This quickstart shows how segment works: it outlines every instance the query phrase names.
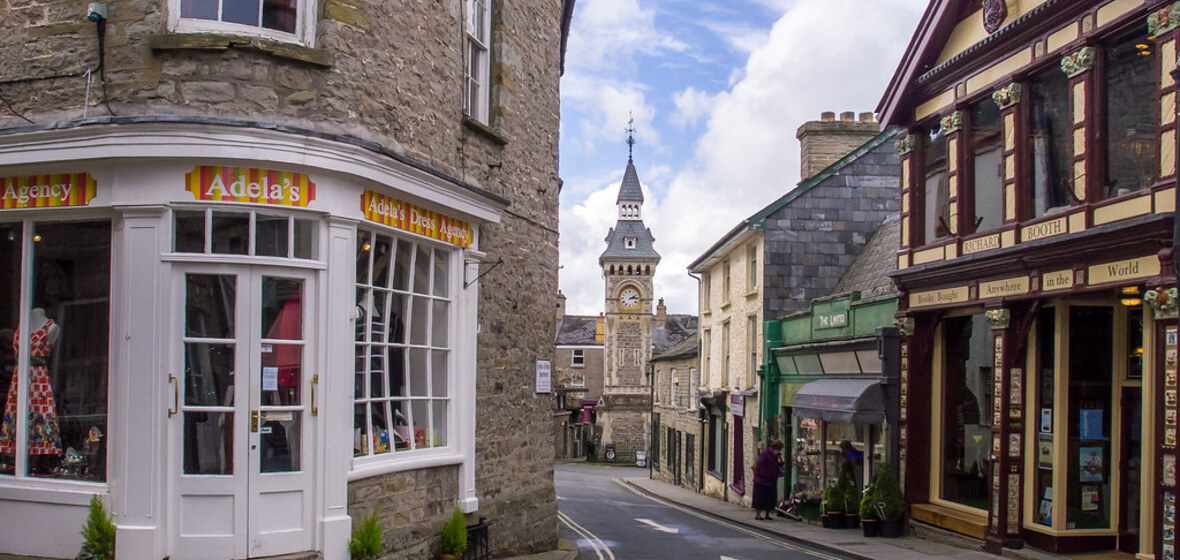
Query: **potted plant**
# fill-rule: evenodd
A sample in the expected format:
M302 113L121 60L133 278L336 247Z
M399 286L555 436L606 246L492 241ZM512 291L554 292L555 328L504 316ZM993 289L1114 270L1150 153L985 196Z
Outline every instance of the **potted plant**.
M904 533L904 520L906 512L906 505L904 495L901 489L896 470L890 463L883 463L879 468L874 480L875 492L880 522L879 536L892 538L900 536Z
M854 529L859 527L859 516L858 509L861 498L861 493L855 482L852 464L846 462L842 467L837 482L837 486L841 487L842 491L841 493L843 501L843 517L841 525L844 528Z
M467 537L466 518L462 511L456 506L451 517L441 530L441 560L459 560L467 549Z
M83 543L76 560L110 560L114 558L115 548L116 528L102 501L98 496L94 495L90 499L88 517L81 532Z
M874 482L869 485L862 494L859 507L860 524L865 537L876 537L878 534L879 522L879 518L876 505L878 501L875 489L875 478Z
M821 505L822 512L821 517L822 526L825 528L841 528L843 515L843 490L838 485L838 480L832 480L824 490Z
M379 557L383 544L383 530L376 510L361 520L353 531L352 537L349 542L350 560L374 560Z

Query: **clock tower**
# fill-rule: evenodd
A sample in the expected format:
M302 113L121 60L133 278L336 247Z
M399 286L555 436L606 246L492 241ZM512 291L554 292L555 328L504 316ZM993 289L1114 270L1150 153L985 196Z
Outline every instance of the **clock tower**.
M605 278L605 297L604 382L602 403L598 410L602 444L615 450L617 461L631 461L635 451L648 449L650 424L650 378L647 372L653 346L653 276L661 257L653 248L654 238L642 219L643 195L633 159L630 154L617 199L618 222L606 235L607 248L598 259ZM628 145L634 145L633 137L628 137Z

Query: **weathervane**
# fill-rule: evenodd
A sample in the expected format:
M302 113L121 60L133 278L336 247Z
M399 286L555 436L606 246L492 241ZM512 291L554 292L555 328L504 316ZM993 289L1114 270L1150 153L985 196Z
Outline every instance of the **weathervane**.
M629 156L629 162L632 158L633 152L633 147L635 143L634 134L635 130L633 125L634 121L633 116L629 111L629 116L628 127L626 131L628 135L626 142L628 144Z

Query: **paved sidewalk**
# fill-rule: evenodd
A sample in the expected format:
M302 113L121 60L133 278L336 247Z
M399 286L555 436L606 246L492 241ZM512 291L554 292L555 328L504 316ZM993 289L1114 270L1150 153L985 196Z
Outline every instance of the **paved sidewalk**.
M928 539L911 536L891 539L883 538L866 538L860 530L832 530L782 517L772 517L772 521L755 521L753 509L706 496L671 484L640 477L618 479L623 483L643 493L744 526L774 533L787 539L819 549L866 560L996 560L1001 557L978 550L971 550ZM1028 549L1018 551L1005 549L1003 556L1031 560L1063 559L1067 557L1051 555Z

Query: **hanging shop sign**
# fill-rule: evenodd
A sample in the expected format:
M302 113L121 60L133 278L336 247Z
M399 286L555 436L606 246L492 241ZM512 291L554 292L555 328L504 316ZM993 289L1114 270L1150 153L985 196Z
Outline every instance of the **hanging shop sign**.
M734 416L744 416L745 395L741 395L731 394L729 397L730 409Z
M316 185L305 174L272 170L215 166L197 166L194 170L186 175L185 185L188 192L192 193L197 200L206 201L251 203L300 207L307 207L316 197Z
M74 173L0 178L0 209L17 209L86 206L96 195L96 181L87 173Z
M471 225L464 221L436 212L419 207L367 189L362 195L361 202L365 218L371 221L462 247L471 247L474 235Z

